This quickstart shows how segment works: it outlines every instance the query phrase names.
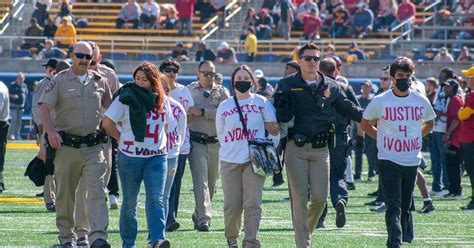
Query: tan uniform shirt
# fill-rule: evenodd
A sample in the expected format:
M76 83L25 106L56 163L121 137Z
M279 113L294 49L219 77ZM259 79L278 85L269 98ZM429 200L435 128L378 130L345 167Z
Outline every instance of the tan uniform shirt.
M100 112L102 108L107 108L111 103L112 97L109 87L104 78L96 72L89 70L85 81L81 82L79 78L73 73L72 68L57 74L49 83L46 87L44 93L39 99L39 103L48 103L56 113L54 127L58 130L62 130L69 134L83 136L93 133L99 128L101 117Z
M97 64L97 71L100 75L104 77L109 85L112 96L120 87L120 83L118 78L115 72L111 69L106 66L101 64Z
M39 82L36 86L33 94L32 103L32 107L31 109L33 120L38 126L41 125L41 121L39 117L39 110L40 104L39 106L38 101L43 92L45 88L48 84L51 79L52 78L46 77L39 81Z
M194 82L186 87L189 89L189 90L194 101L194 107L200 109L204 109L204 116L193 116L193 119L189 126L189 130L204 133L210 136L217 136L216 130L215 119L218 105L223 101L230 97L229 93L224 86L213 84L212 88L209 89L204 89L200 87L199 82ZM205 97L203 93L207 90L211 93L209 97Z

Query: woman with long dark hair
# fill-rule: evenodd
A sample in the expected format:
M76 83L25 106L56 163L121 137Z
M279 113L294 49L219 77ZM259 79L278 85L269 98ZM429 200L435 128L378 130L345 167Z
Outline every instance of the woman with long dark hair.
M225 234L229 247L238 247L237 240L241 227L242 212L244 212L244 224L245 236L243 242L243 247L261 247L258 234L262 212L261 208L263 187L265 178L253 172L250 161L249 140L256 140L265 139L265 129L274 136L280 132L276 119L274 106L265 97L250 93L251 86L259 87L249 66L243 65L234 70L231 77L231 85L236 94L235 98L230 98L222 102L217 109L216 120L216 126L218 139L221 146L219 152L221 177L224 196L224 216ZM236 101L240 107L246 127L242 124Z
M166 134L169 124L172 119L172 114L169 102L163 89L160 79L161 74L153 63L143 62L135 69L133 74L134 82L127 83L121 88L118 96L106 112L103 122L103 126L110 135L119 141L118 170L123 191L123 201L120 216L120 232L123 247L134 247L137 234L137 203L142 181L144 182L146 199L145 207L149 233L150 244L154 247L169 247L170 243L165 237L165 223L166 219L163 196L167 174L167 139Z

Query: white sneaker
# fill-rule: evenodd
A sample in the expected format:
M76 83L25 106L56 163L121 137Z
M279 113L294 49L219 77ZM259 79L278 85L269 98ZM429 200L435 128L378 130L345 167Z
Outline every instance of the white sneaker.
M440 191L433 191L433 190L429 192L430 196L439 197L443 197L448 194L449 194L449 191L445 189L444 189Z
M109 195L110 210L111 209L118 209L118 197L114 195Z

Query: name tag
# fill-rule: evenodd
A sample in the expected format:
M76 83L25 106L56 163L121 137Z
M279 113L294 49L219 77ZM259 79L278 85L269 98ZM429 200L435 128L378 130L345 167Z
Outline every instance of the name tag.
M301 88L291 88L291 91L302 91L305 89Z

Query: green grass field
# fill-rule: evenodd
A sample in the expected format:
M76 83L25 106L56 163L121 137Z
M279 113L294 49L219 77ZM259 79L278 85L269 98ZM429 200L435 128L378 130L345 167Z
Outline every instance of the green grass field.
M377 188L377 182L357 181L357 190L351 191L348 208L347 223L343 229L336 229L334 221L334 210L330 209L325 229L313 232L313 247L385 247L386 233L384 215L370 212L368 207L363 204L373 199L366 196ZM436 208L435 212L426 215L415 213L415 241L409 246L416 247L474 247L474 211L468 212L460 212L459 207L467 203L469 199L457 200L448 200L435 198L434 203ZM58 244L54 213L47 212L43 204L12 203L0 202L0 247L25 246L46 247ZM212 231L208 233L199 233L194 231L191 219L194 203L190 173L186 167L181 196L179 219L181 226L179 231L167 234L173 247L227 247L223 229L223 196L220 187L213 201L213 212ZM260 230L260 239L263 247L295 247L291 220L290 203L283 198L288 196L287 185L276 188L271 187L271 178L268 178L264 188L263 213ZM43 188L37 188L23 174L27 164L35 154L34 150L11 150L7 150L4 175L7 189L0 198L33 198L35 194L41 192ZM144 192L142 188L138 212L139 218L139 235L137 239L137 247L146 247L146 223L144 207ZM119 247L121 243L118 224L119 216L119 210L114 210L110 212L109 237L113 247ZM464 195L471 196L468 177L463 177ZM416 203L417 209L421 208L422 201L416 188ZM431 178L428 174L428 181L431 182Z

